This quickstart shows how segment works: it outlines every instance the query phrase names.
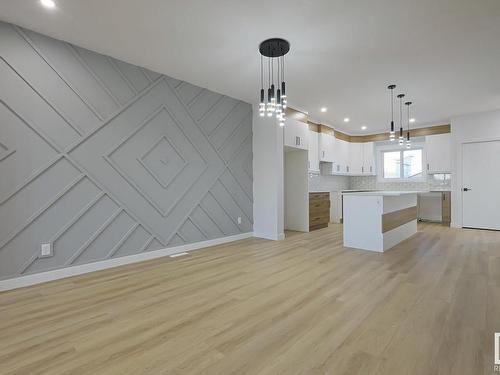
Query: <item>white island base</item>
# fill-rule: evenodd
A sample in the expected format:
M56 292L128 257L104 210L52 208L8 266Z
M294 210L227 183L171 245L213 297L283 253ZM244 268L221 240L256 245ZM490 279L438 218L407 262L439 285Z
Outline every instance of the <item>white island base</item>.
M379 252L384 252L413 235L417 232L417 196L419 192L391 191L375 191L373 192L355 192L343 194L343 230L344 246L354 248Z

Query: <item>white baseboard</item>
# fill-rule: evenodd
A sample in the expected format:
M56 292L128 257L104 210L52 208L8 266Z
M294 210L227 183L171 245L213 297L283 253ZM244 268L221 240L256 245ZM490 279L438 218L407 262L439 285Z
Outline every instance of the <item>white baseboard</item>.
M253 235L254 237L266 239L271 240L281 240L285 239L285 237L284 233L274 233L258 232L254 232Z
M60 279L124 265L145 261L183 252L187 252L231 242L248 238L253 236L252 232L251 232L210 240L204 241L163 249L111 259L49 271L4 280L0 280L0 291L4 291Z

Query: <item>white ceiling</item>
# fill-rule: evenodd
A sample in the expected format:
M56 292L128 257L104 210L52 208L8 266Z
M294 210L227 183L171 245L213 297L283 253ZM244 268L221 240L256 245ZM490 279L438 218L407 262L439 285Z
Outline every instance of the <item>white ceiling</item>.
M492 0L261 0L56 0L56 9L45 9L38 0L0 0L0 18L48 35L253 103L259 100L259 42L269 37L283 37L291 42L291 50L287 57L287 91L290 105L308 111L312 118L351 133L371 133L387 129L389 99L387 85L395 82L413 103L417 126L447 122L452 115L500 108L500 0ZM343 117L351 117L351 123L343 123ZM322 106L328 107L327 113L319 113ZM365 132L360 129L362 125L369 127Z

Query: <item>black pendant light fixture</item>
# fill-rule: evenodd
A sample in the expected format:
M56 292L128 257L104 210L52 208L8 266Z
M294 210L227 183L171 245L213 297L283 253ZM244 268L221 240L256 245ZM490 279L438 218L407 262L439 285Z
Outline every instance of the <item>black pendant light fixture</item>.
M280 126L284 126L285 118L285 111L287 104L287 100L284 70L285 66L284 57L290 50L290 45L288 41L278 38L272 38L264 41L260 44L259 49L261 56L261 85L259 109L259 115L262 117L266 115L271 118L274 114L278 120ZM267 56L268 74L268 90L267 101L265 101L263 76L264 78L264 66L263 59ZM277 91L275 84L275 72L276 74L276 79Z
M406 144L406 148L411 148L410 131L410 107L412 104L412 102L408 102L410 101L404 103L407 107L407 131Z
M399 141L399 145L402 146L404 145L404 141L403 122L403 99L405 96L405 94L400 94L396 97L398 97L400 106L400 122Z
M395 139L395 135L394 116L394 98L393 91L396 87L396 85L392 84L393 85L389 85L388 88L390 90L391 94L391 114L390 133L390 141L394 141Z

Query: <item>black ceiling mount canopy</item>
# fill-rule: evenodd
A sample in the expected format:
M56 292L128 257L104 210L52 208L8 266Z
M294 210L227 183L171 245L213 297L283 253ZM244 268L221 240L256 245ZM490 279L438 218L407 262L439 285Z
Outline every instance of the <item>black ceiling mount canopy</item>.
M290 48L290 43L284 39L278 38L270 38L260 43L259 48L260 53L264 56L273 58L280 57L285 55L289 52Z

